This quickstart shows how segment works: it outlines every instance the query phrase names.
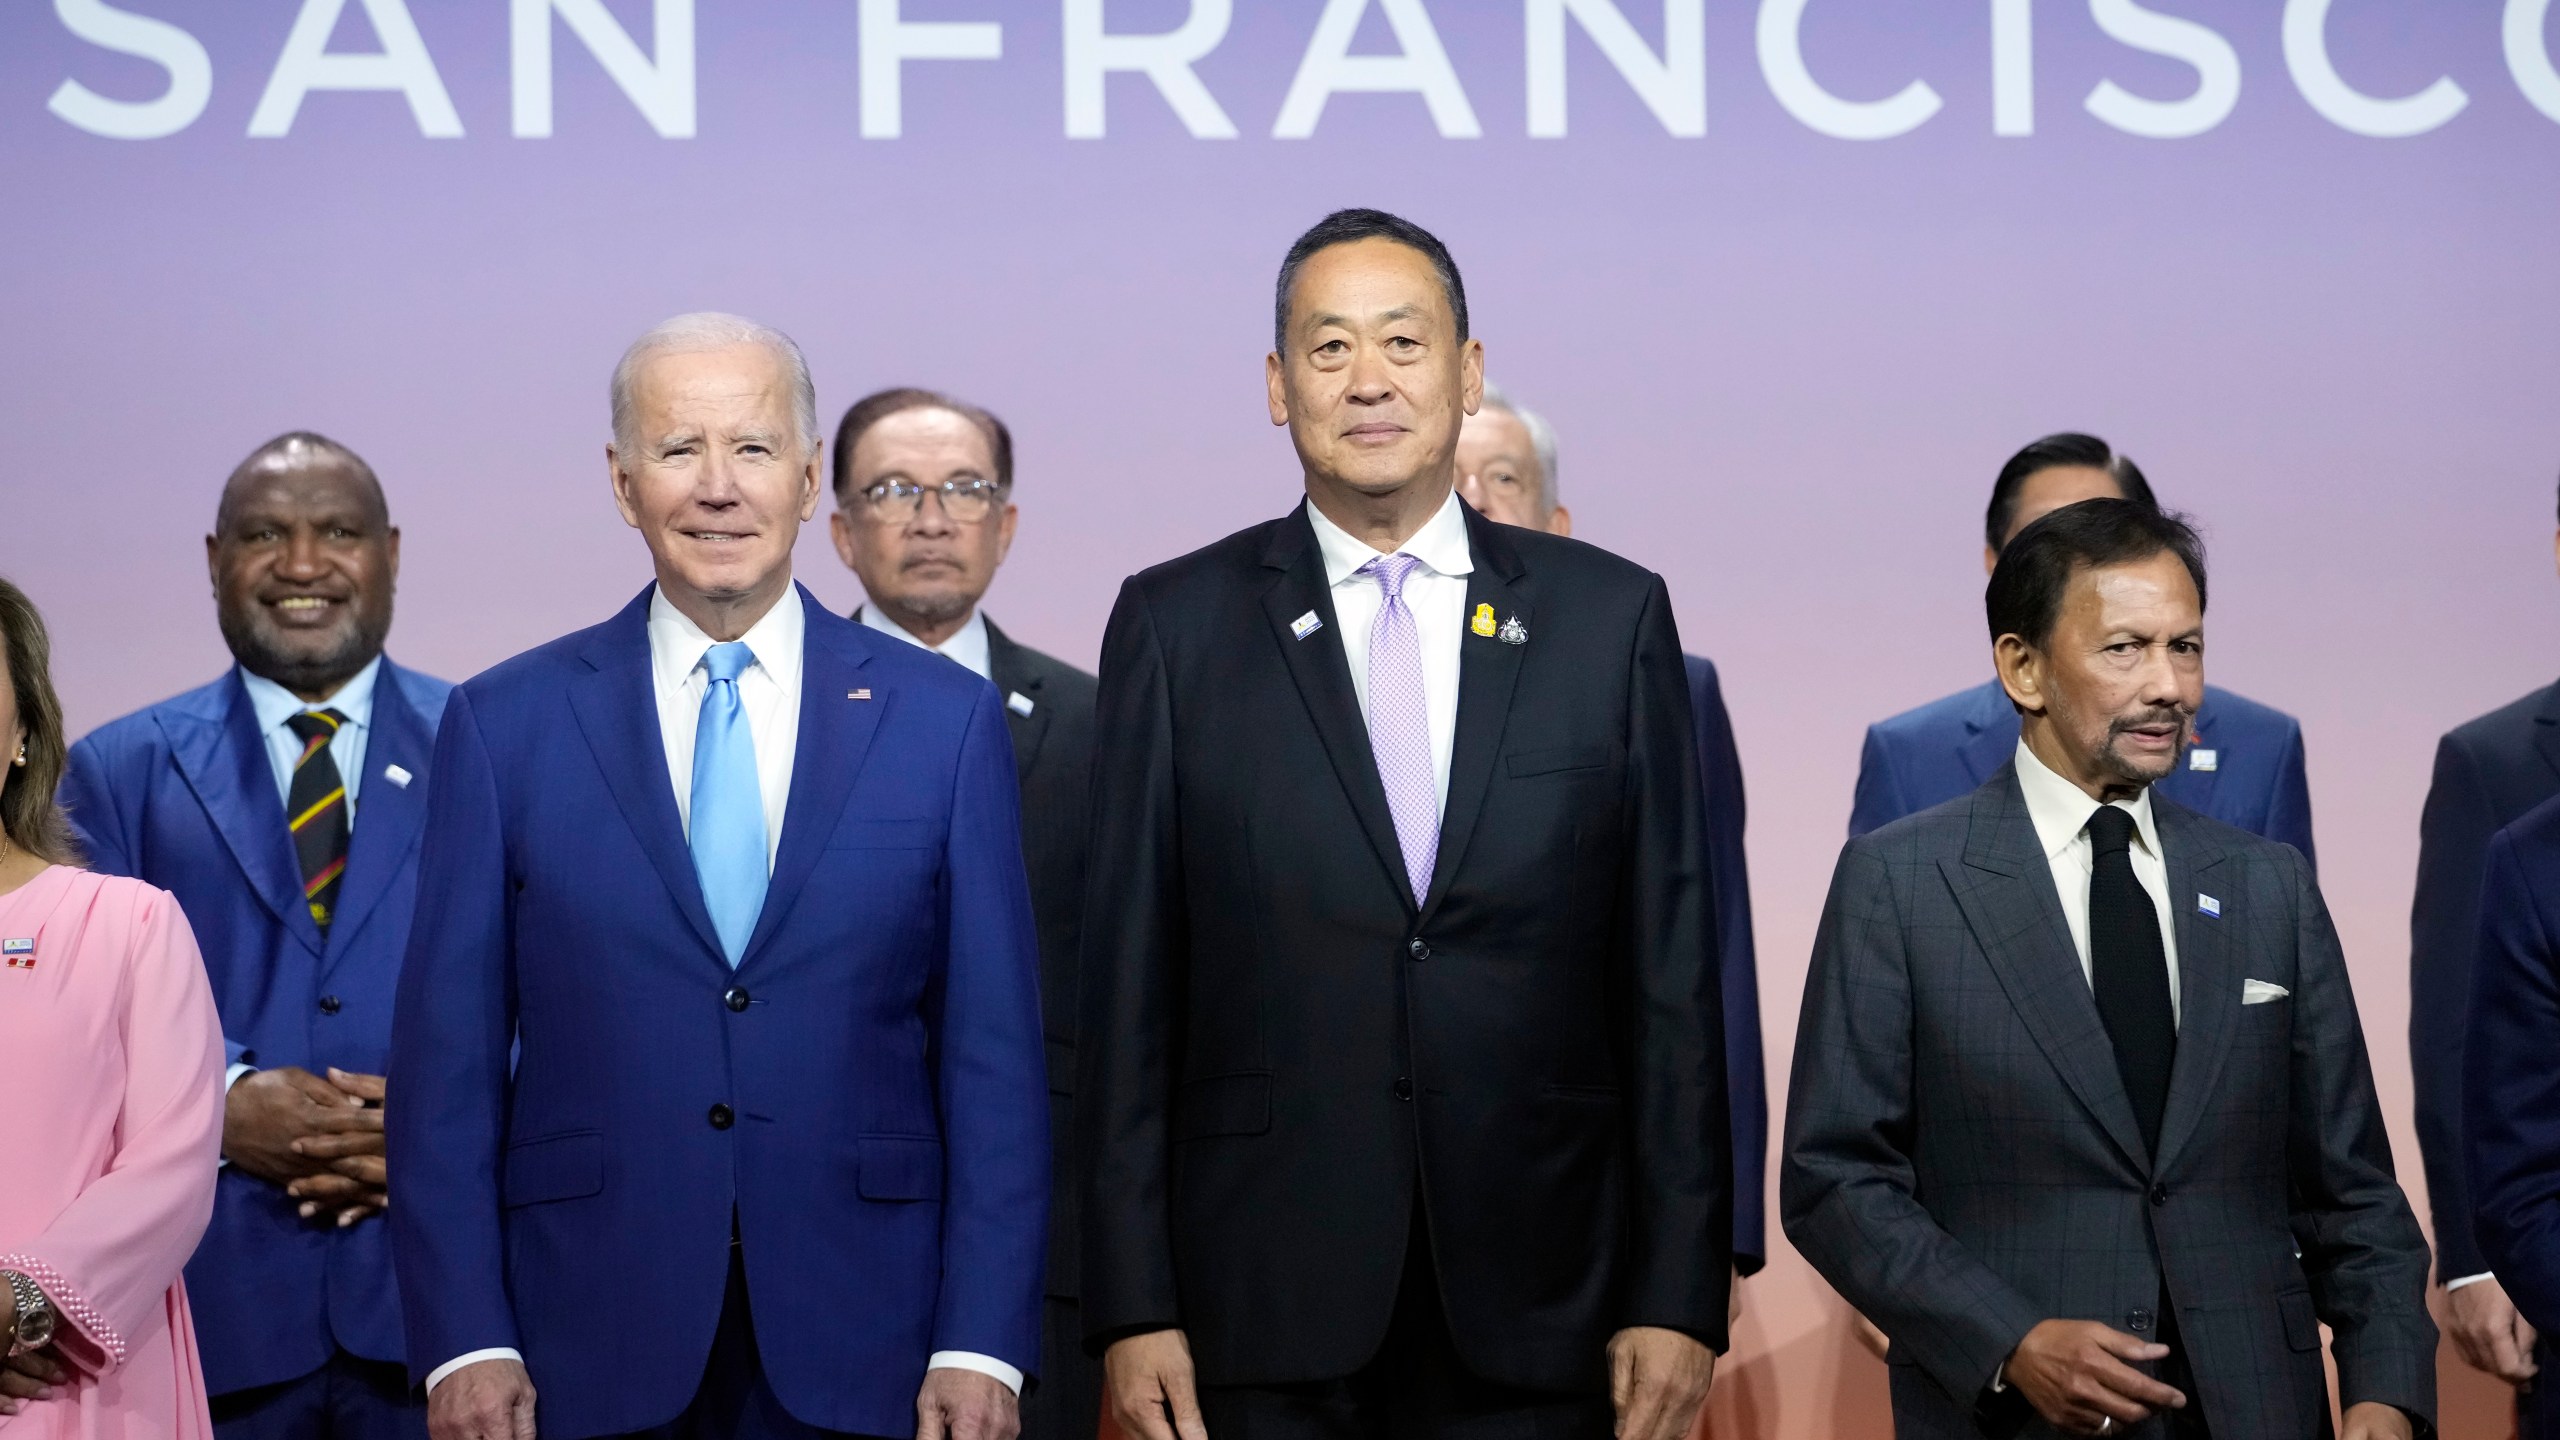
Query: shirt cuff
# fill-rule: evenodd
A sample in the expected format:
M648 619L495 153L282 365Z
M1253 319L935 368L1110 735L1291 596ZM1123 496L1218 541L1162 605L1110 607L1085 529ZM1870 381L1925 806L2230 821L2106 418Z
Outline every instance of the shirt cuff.
M2477 1283L2494 1279L2494 1274L2490 1272L2481 1272L2441 1282L2442 1288L2448 1293Z
M234 1064L226 1070L224 1085L225 1096L245 1077L256 1072L258 1067L247 1064ZM230 1163L227 1156L217 1155L217 1170L226 1169Z
M974 1371L996 1378L1018 1397L1026 1378L1020 1369L992 1357L972 1352L942 1351L931 1354L928 1359L928 1370L946 1368Z
M509 1360L522 1364L521 1353L514 1348L496 1347L469 1352L444 1363L429 1374L424 1389L429 1394L448 1377L462 1369L478 1363L494 1360Z

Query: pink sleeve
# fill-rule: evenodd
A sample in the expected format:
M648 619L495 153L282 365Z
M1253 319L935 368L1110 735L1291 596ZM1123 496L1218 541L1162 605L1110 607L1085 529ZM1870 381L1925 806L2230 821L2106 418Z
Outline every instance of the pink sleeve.
M209 1223L214 1200L222 1116L222 1043L207 977L192 933L174 898L152 890L136 909L122 1033L127 1068L116 1151L107 1169L21 1252L0 1256L0 1268L22 1271L47 1292L66 1325L57 1342L66 1360L91 1373L103 1373L125 1360L129 1342L168 1315L166 1298Z

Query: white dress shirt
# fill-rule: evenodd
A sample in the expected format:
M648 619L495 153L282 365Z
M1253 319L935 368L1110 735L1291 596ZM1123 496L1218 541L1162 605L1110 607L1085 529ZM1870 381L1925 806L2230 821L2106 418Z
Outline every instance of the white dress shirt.
M883 614L877 606L865 604L856 617L867 627L951 659L991 682L991 648L982 611L974 609L961 628L939 645L929 645Z
M306 702L274 680L240 669L238 674L252 707L275 776L280 807L289 804L292 779L305 744L291 729L288 721L302 712L335 709L345 718L328 743L329 752L340 773L345 793L345 811L351 834L363 777L374 691L382 661L379 654L331 695L319 702ZM226 1068L225 1092L258 1067L236 1063ZM228 1167L227 1158L217 1164Z
M1474 567L1460 498L1453 491L1439 510L1398 549L1420 562L1403 584L1401 595L1415 622L1439 807L1445 812L1453 750L1469 578ZM1383 591L1375 577L1357 572L1383 553L1330 521L1309 499L1306 508L1322 558L1354 690L1365 723L1371 630L1383 606Z
M2093 845L2085 828L2101 805L2049 767L2021 740L2017 748L2015 766L2029 814L2046 856L2084 976L2092 976L2088 913L2094 864ZM2132 815L2136 830L2129 857L2134 876L2151 898L2159 920L2174 1024L2181 1016L2177 941L2164 854L2147 788L2131 800L2110 802Z
M737 680L752 737L766 823L769 869L779 848L795 756L804 663L805 612L795 587L740 636L755 658ZM647 628L659 725L679 816L689 835L693 751L702 698L709 682L701 660L715 641L660 593L653 594ZM991 1375L1018 1395L1025 1378L1019 1369L993 1357L967 1352L936 1352L928 1357L928 1368L963 1369ZM428 1391L460 1369L485 1360L522 1360L512 1347L473 1351L440 1365L428 1378Z

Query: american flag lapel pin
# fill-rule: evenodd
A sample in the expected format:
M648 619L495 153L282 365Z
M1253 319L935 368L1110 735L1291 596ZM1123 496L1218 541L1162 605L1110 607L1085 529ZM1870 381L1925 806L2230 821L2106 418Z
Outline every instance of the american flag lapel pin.
M847 699L857 701L870 701L873 697L871 688L863 687L848 692Z
M0 964L5 964L6 969L16 971L32 971L36 970L35 940L32 936L0 939Z

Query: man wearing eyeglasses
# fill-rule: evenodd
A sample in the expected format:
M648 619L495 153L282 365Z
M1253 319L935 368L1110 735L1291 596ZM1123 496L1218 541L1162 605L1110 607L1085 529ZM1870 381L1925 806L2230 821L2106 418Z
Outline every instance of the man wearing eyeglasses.
M1015 642L985 618L978 605L1012 544L1018 513L1011 500L1012 448L1008 427L985 409L935 392L902 387L874 393L851 406L839 424L834 449L832 535L840 558L861 578L868 600L854 618L875 629L944 655L994 683L1005 703L1022 798L1022 838L1040 947L1055 1165L1040 1384L1021 1402L1022 1440L1092 1440L1100 1411L1100 1366L1081 1347L1072 1128L1078 954L1086 862L1085 836L1097 682L1094 676Z

